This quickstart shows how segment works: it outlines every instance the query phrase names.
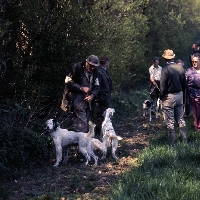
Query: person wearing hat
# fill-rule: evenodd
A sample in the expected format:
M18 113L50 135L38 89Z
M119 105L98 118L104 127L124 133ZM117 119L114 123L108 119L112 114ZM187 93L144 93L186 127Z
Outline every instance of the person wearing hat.
M97 69L100 63L99 64L99 59L96 55L91 55L83 62L76 63L72 66L71 70L65 79L65 86L66 93L64 90L63 101L61 102L66 102L64 106L61 105L61 108L64 107L66 108L65 112L67 109L69 105L70 109L67 110L73 111L73 118L74 130L78 132L88 132L89 128L88 123L91 117L91 113L94 105L94 98L97 97L100 88Z
M157 101L159 97L160 93L160 80L162 68L163 67L159 66L159 59L158 57L154 57L152 61L153 63L151 67L149 68L150 80L150 84L149 88L151 101L153 104L153 106L155 109L157 105Z
M100 58L100 65L98 68L98 74L100 86L100 90L98 95L97 98L96 104L97 108L97 115L98 121L100 124L100 128L102 123L104 119L103 114L110 105L111 103L111 99L112 81L111 77L108 72L108 71L110 64L110 59L108 56L104 56ZM97 127L98 129L98 126Z
M187 135L186 124L184 119L183 102L183 91L184 93L187 86L186 82L185 71L183 67L181 65L174 63L175 54L174 54L173 50L168 49L166 50L165 50L162 56L165 60L167 64L166 66L162 68L160 83L160 98L162 102L162 107L163 115L165 122L167 126L168 133L168 137L171 143L174 143L176 139L175 128L175 123L178 123L183 142L187 142Z

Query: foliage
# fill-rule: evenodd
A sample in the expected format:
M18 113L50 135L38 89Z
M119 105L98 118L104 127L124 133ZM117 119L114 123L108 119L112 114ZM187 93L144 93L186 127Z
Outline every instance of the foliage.
M60 102L63 86L63 80L71 65L75 62L83 61L90 54L95 54L99 56L106 54L110 56L111 60L111 74L113 78L113 88L114 92L137 88L148 75L148 68L151 62L152 57L156 55L161 56L164 49L171 48L175 51L176 55L186 61L188 59L190 43L199 36L199 22L198 11L199 5L198 1L189 2L184 0L164 1L126 1L120 0L106 1L58 1L19 1L15 0L13 1L4 1L1 7L1 18L0 23L1 31L0 38L1 48L0 60L7 66L3 76L1 76L1 98L15 99L19 103L26 101L31 102L34 100L44 105L53 101ZM15 10L15 12L10 12L10 10Z
M5 108L0 110L1 115L0 118L1 131L0 132L0 161L0 174L1 180L4 180L16 177L21 176L22 172L32 169L40 164L45 162L49 160L50 158L52 146L50 138L44 134L43 135L42 121L38 119L31 118L32 113L28 110L23 108L16 104L10 106L9 110Z
M159 0L139 0L135 1L113 0L80 0L56 1L26 0L22 1L16 0L11 1L3 0L0 9L0 114L1 123L0 140L1 161L0 165L2 177L6 178L11 175L15 176L14 172L18 172L27 165L29 169L33 166L39 164L42 158L48 160L51 149L51 141L41 132L44 121L50 116L61 119L66 118L60 108L65 76L74 62L84 61L88 55L95 54L99 56L108 55L111 59L111 66L110 71L113 81L113 106L119 108L125 106L118 112L128 112L133 108L137 110L140 103L146 96L139 92L133 98L131 92L143 88L147 88L149 78L148 69L151 64L152 57L157 56L161 57L163 50L167 48L173 49L176 55L187 63L190 52L190 43L199 43L200 21L199 15L200 1L176 0L169 1ZM161 67L165 64L161 59Z
M156 137L150 142L150 146L143 150L139 156L137 165L134 165L130 171L119 177L119 181L112 186L113 190L112 194L109 194L109 199L192 199L199 199L200 195L199 189L200 183L199 184L200 171L199 173L200 155L199 134L194 131L192 118L187 120L188 136L188 144L178 142L174 145L169 145L166 136L166 129L160 129ZM8 175L14 177L12 176L20 175L20 170L24 170L28 167L30 170L36 165L42 162L47 162L51 156L51 145L48 136L42 135L39 132L41 129L42 120L38 122L41 126L34 128L37 132L31 131L29 125L25 128L22 122L17 124L15 122L17 112L21 122L27 117L20 117L19 113L22 115L31 115L28 111L23 109L18 105L12 105L10 110L4 106L3 115L5 131L4 128L0 134L0 144L6 145L6 148L0 148L1 152L1 159L4 165L0 165L1 171L1 179ZM126 95L124 94L113 96L113 106L117 110L115 119L117 124L119 119L118 115L122 116L127 115L134 111L137 116L137 111L141 110L140 106L141 106L144 99L148 98L148 92L145 90L139 90ZM70 175L72 181L70 185L71 188L77 188L77 184L81 176L79 170L74 170ZM45 194L36 199L54 199L64 193L64 191L52 191L49 195ZM87 177L87 184L83 187L93 188L93 183L99 176L92 174ZM9 198L10 192L8 188L1 187L0 190L5 198ZM63 168L62 174L66 173L66 168ZM6 154L7 148L11 154L11 155ZM155 126L155 124L151 123L147 126ZM46 176L45 172L42 176ZM119 164L118 162L113 164Z

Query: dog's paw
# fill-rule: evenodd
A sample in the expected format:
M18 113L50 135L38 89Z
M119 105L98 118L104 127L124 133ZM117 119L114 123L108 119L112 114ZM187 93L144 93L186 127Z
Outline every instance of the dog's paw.
M104 160L106 157L106 155L103 155L100 160Z
M57 167L58 167L59 163L56 163L52 166Z
M95 158L95 162L94 166L97 166L98 159L99 159L97 155Z

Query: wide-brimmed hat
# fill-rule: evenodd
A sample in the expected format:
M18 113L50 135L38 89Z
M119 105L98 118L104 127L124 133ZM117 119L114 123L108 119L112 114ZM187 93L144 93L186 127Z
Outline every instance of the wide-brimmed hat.
M168 49L166 50L165 50L162 56L163 58L168 59L173 59L175 56L174 52L173 51L173 50Z
M98 57L94 55L91 55L87 57L89 58L85 59L87 60L85 61L91 65L96 66L96 67L100 65L99 58Z

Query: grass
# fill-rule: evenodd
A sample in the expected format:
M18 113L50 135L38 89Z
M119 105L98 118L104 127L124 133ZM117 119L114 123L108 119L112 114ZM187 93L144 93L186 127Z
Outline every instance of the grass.
M142 200L140 199L149 200L196 200L200 199L200 141L200 134L194 130L193 125L192 117L187 120L188 134L188 143L177 142L177 143L173 145L169 145L166 135L167 135L166 130L161 130L158 136L152 141L151 141L149 146L139 155L137 167L134 167L128 172L121 177L120 181L113 186L112 194L109 197L110 200L114 200L118 199L123 200Z
M187 119L188 139L188 144L178 142L174 145L169 145L167 137L166 129L158 130L157 137L150 141L150 145L138 156L138 164L132 167L132 169L121 176L119 182L112 186L112 193L108 195L110 200L187 200L200 200L200 141L200 134L194 130L192 117ZM148 99L148 90L138 91L127 94L119 95L113 98L113 107L117 109L118 116L125 116L133 112L137 115L141 110L142 104L145 99ZM87 187L92 187L92 182L95 177L90 177L86 186ZM152 122L149 126L155 126ZM117 116L117 114L115 120L119 120Z

